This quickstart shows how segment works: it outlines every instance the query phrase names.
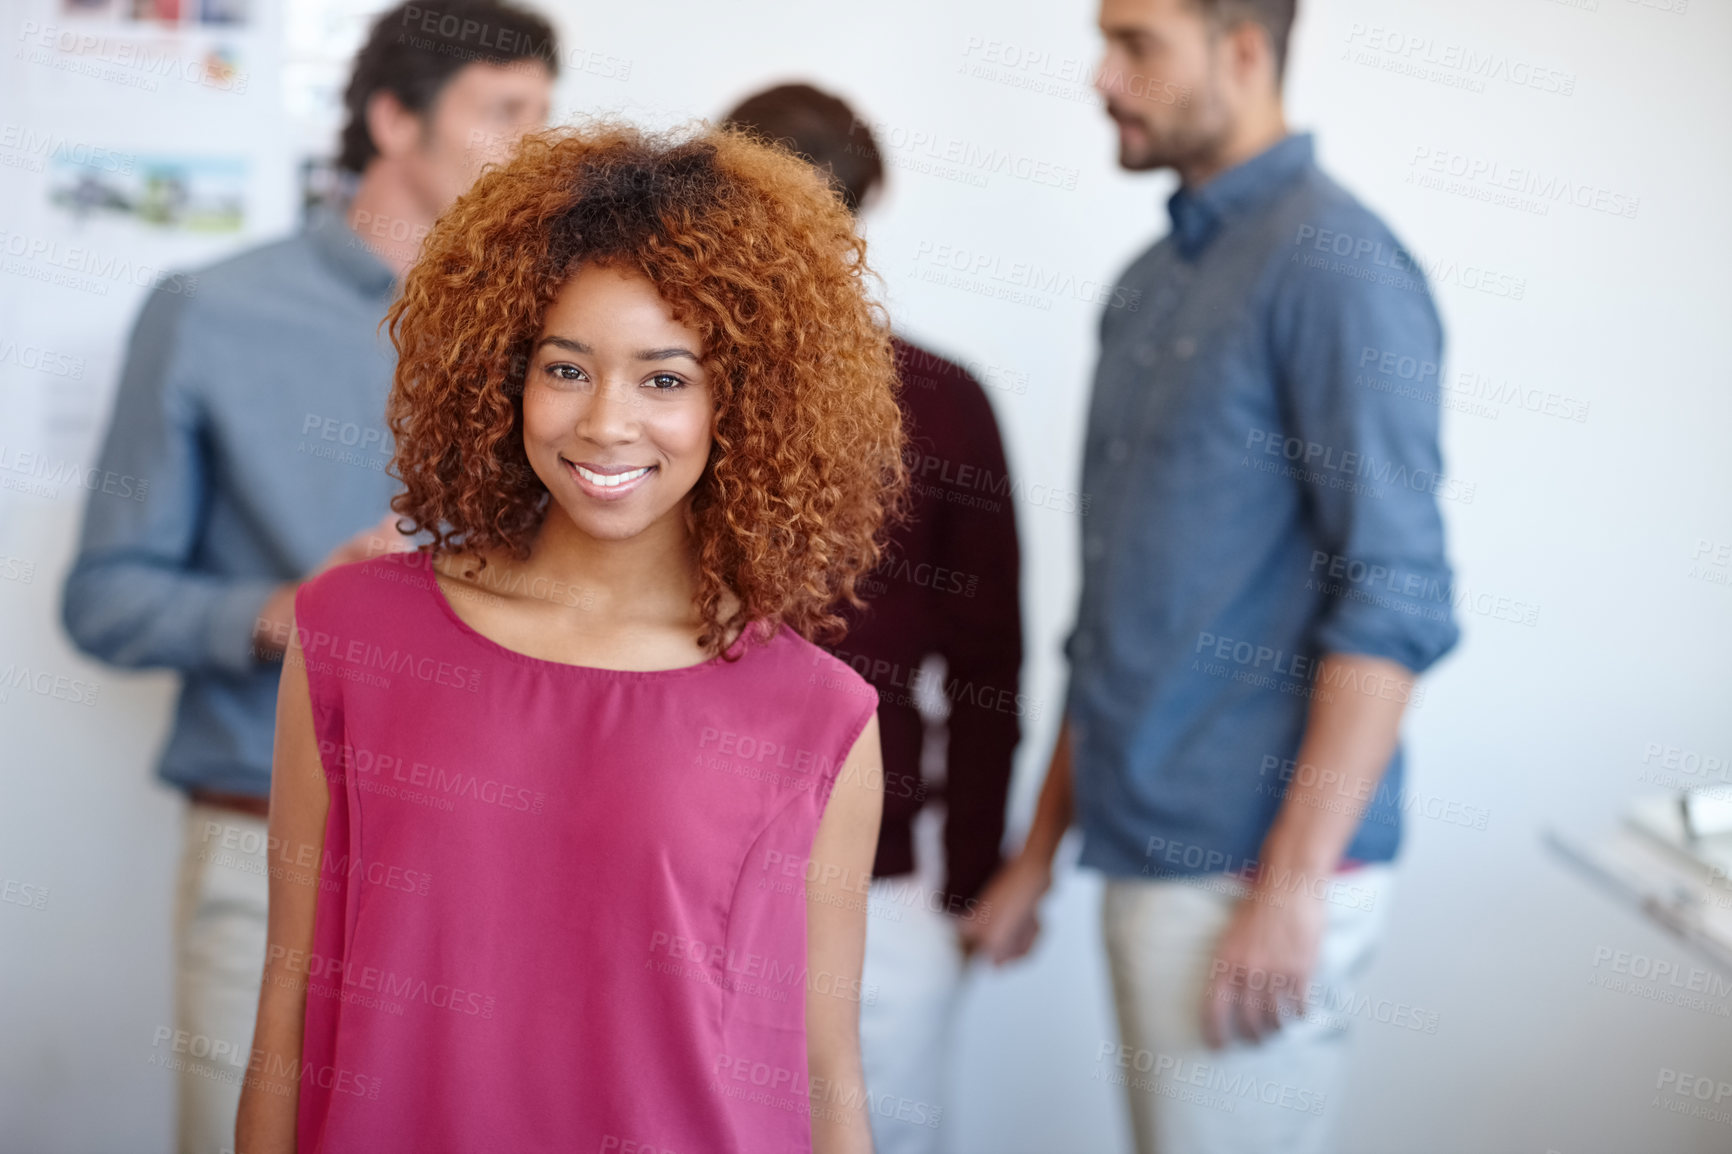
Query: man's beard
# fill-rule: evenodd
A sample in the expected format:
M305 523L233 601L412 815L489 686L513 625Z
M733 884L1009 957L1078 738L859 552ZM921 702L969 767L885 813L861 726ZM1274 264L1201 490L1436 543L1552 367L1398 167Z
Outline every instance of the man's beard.
M1161 129L1139 116L1126 116L1140 130L1134 139L1127 141L1122 138L1119 149L1119 166L1131 171L1147 171L1171 167L1179 170L1208 161L1220 152L1230 135L1231 123L1223 94L1218 90L1216 73L1210 69L1201 82L1190 88L1190 102Z
M1129 139L1121 138L1119 153L1119 166L1131 171L1148 171L1171 167L1181 169L1206 161L1219 152L1228 134L1227 126L1217 117L1193 116L1189 123L1170 126L1158 133L1140 119L1135 121L1139 131Z

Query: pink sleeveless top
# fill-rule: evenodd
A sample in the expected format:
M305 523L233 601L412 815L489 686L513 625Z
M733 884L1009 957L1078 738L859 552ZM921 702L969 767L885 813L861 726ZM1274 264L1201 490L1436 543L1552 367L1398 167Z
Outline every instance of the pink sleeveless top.
M877 707L876 694L859 674L783 625L767 643L738 641L742 658L662 671L614 671L536 659L492 642L458 618L421 554L404 552L334 567L301 586L294 600L329 799L313 952L299 969L309 975L298 1115L299 1152L632 1151L647 1154L810 1151L805 1012L807 986L857 1002L859 992L807 971L804 884L815 831L842 762Z

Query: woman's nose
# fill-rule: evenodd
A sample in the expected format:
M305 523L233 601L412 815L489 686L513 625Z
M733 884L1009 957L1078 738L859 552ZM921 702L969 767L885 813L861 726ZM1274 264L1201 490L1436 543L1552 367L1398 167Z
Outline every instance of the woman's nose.
M602 383L591 395L579 423L579 430L595 440L614 440L628 433L635 422L636 397L629 385Z

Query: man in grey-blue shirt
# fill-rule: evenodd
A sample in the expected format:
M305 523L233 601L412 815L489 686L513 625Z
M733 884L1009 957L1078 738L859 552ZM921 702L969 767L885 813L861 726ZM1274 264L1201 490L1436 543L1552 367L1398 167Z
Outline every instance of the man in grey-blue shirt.
M982 896L996 915L980 936L998 962L1028 950L1055 849L1073 818L1083 831L1080 865L1104 872L1102 920L1121 1036L1099 1043L1100 1077L1125 1086L1139 1153L1325 1149L1336 1108L1352 986L1379 938L1403 818L1400 716L1418 698L1413 681L1458 641L1438 499L1472 500L1473 487L1443 474L1438 442L1441 327L1420 265L1378 218L1316 166L1311 136L1287 131L1279 93L1293 0L1103 0L1099 18L1107 49L1098 86L1118 127L1122 167L1178 171L1168 234L1129 265L1105 313L1084 448L1083 582L1076 622L1064 645L1071 671L1059 737L1026 846Z
M157 775L188 795L175 917L176 1026L158 1031L159 1056L178 1070L179 1152L232 1150L241 1081L246 1076L265 958L268 872L283 867L267 850L267 813L280 665L297 585L328 567L408 543L394 531L389 502L400 485L384 471L393 451L384 416L396 355L380 322L431 224L490 161L503 159L518 136L545 124L559 54L551 27L541 16L490 0L426 0L382 12L354 62L339 164L347 191L336 203L320 207L303 231L152 286L132 331L99 466L148 484L142 501L90 493L76 558L63 586L62 623L79 649L114 666L176 669L184 679Z

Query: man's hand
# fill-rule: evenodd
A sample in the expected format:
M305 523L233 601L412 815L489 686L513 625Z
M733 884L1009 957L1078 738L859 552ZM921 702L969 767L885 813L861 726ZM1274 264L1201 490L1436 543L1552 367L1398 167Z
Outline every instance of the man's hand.
M1282 1013L1296 1018L1305 1012L1308 985L1314 970L1327 917L1326 901L1301 888L1283 893L1259 886L1239 902L1216 947L1203 1002L1203 1033L1211 1048L1222 1049L1237 1035L1256 1042L1280 1029Z
M337 565L363 560L385 553L409 551L414 547L412 539L398 532L394 524L401 518L400 514L388 513L376 524L355 534L337 546L305 580Z
M974 915L961 921L958 930L963 939L965 958L981 952L998 966L1028 954L1039 935L1038 905L1052 883L1052 863L1060 842L1071 822L1072 812L1070 723L1067 716L1062 722L1037 803L1033 823L1020 851L1001 867L980 893Z
M1038 904L1051 885L1050 869L1020 853L999 870L983 889L973 915L960 921L957 928L962 939L965 958L970 958L978 951L997 965L1021 958L1030 951L1039 934Z
M414 547L412 538L399 533L395 527L399 514L389 513L374 525L355 534L337 546L314 570L301 580L307 580L337 565L365 559L384 553L409 551ZM293 612L294 600L300 581L291 581L279 586L264 603L255 619L252 641L255 657L260 660L277 660L285 650Z
M1259 875L1252 891L1235 910L1217 946L1203 1004L1204 1035L1212 1047L1224 1047L1236 1033L1256 1041L1280 1028L1281 1011L1300 1016L1327 922L1325 894L1396 746L1400 718L1412 689L1414 673L1394 661L1362 654L1329 653L1320 661L1318 685L1340 687L1314 696L1296 761L1298 767L1259 854Z

